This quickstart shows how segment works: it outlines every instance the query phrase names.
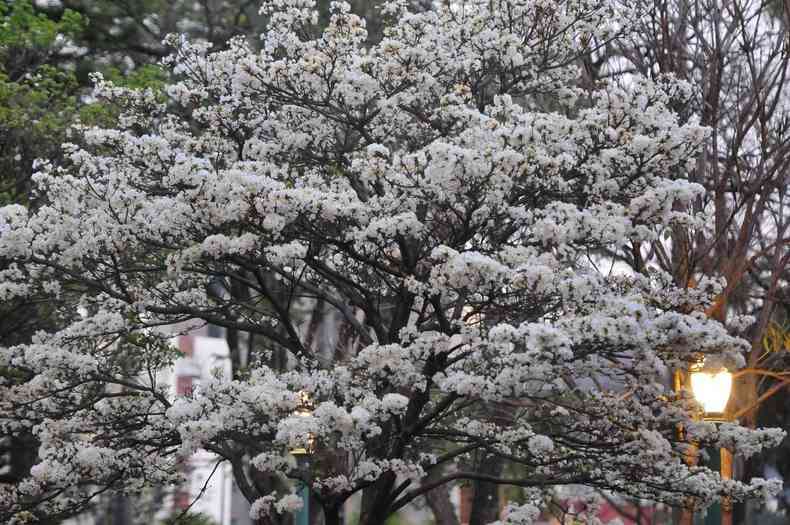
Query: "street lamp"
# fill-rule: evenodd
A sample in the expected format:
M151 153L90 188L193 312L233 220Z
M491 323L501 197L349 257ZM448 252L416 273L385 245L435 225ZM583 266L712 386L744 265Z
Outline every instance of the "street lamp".
M294 415L301 417L309 417L313 415L314 404L310 396L309 392L303 391L298 392L299 400ZM290 451L297 459L306 457L312 454L315 448L315 436L311 433L310 433L305 447L294 448Z
M304 447L297 447L290 450L291 455L295 457L298 471L306 477L302 481L301 493L302 501L302 507L296 515L295 520L296 525L309 525L310 519L309 503L310 499L309 476L310 470L311 456L315 450L315 437L311 432ZM309 393L305 391L299 391L299 402L294 414L300 417L307 417L312 416L314 405Z
M724 368L717 371L704 371L701 363L689 368L689 380L691 389L694 396L703 409L703 420L715 422L725 422L727 418L725 412L732 391L733 375ZM733 461L731 453L727 449L721 448L719 457L721 477L727 479L732 479L732 465ZM720 524L725 525L732 525L732 504L728 497L722 500Z
M731 394L733 378L731 373L725 369L713 372L702 370L702 364L691 368L689 372L691 389L695 398L702 407L705 420L721 422L725 420L725 410Z

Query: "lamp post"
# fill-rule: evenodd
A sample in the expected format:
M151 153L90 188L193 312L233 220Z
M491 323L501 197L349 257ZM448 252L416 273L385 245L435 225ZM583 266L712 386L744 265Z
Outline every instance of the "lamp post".
M295 525L310 525L310 512L309 508L310 494L309 484L306 480L302 480L300 490L302 502L302 506L296 514L295 519ZM310 458L307 449L301 448L291 450L291 454L296 458L298 470L302 473L309 472L310 464Z
M724 369L717 371L709 371L703 370L702 363L691 368L689 372L689 381L692 393L703 409L702 416L704 420L720 423L726 421L726 408L731 394L733 379L732 373ZM721 448L720 453L720 473L723 479L732 479L732 455L727 449ZM721 525L732 525L732 503L726 497L721 503Z
M302 507L295 516L295 525L310 525L310 512L309 508L310 498L309 478L311 463L311 457L315 450L315 435L309 434L305 447L299 447L291 449L290 452L295 458L300 476L305 476L301 481L301 489ZM309 394L306 390L299 393L299 403L294 414L301 417L307 417L312 416L314 406Z

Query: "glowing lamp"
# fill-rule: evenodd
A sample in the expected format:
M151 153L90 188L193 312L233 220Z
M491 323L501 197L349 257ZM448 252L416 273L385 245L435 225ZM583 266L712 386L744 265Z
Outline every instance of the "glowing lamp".
M302 505L294 517L294 523L298 525L309 525L310 521L310 500L311 456L315 453L316 445L316 438L313 433L309 433L307 437L307 442L305 447L292 448L290 452L296 459L297 467L301 476L300 489ZM312 416L315 405L311 397L309 392L303 390L298 393L298 404L294 413L297 417L308 417Z
M700 367L690 369L690 383L692 392L695 398L703 408L704 412L704 418L707 420L716 420L720 421L724 420L724 414L730 395L732 387L732 374L725 369L718 371L703 371Z
M308 417L313 415L314 404L308 391L301 391L298 393L299 401L297 407L294 413L294 415L301 417ZM292 448L289 452L296 457L298 461L314 453L316 438L311 432L308 437L307 447Z

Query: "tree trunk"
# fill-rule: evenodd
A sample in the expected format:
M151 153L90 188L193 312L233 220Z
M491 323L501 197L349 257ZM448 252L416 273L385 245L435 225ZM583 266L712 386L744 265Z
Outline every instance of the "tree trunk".
M426 501L433 514L436 525L459 525L459 520L455 513L455 509L450 499L448 486L442 486L434 489L425 494ZM425 481L430 482L443 476L443 469L439 468L433 468Z
M339 505L332 505L334 506L324 507L324 521L325 525L341 525L341 514Z
M389 497L391 493L396 479L394 474L387 472L379 478L379 480L370 487L364 490L362 498L362 507L360 513L359 525L382 525L390 514L389 509L390 502Z
M470 525L485 525L498 520L500 511L499 504L499 485L489 482L475 481L473 485L474 489L474 494L472 506L472 512L470 520ZM480 473L495 477L499 477L501 473L503 465L503 459L499 457L495 456L486 459L479 470Z

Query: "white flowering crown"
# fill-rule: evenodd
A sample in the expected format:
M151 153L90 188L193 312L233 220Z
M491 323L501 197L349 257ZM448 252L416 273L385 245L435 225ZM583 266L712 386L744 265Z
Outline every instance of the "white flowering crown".
M480 480L529 489L530 505L509 505L507 523L528 523L537 516L536 504L556 486L580 485L671 504L706 504L722 496L747 497L775 488L758 479L746 484L722 479L708 468L687 466L678 427L702 446L723 444L744 455L777 442L782 433L692 422L693 402L668 388L667 375L703 354L711 364L737 366L744 343L701 312L721 287L717 281L679 290L665 274L607 271L625 247L658 242L670 228L693 228L701 221L686 210L703 189L687 180L706 132L695 120L680 121L669 106L689 94L684 83L632 78L625 87L607 83L588 90L578 87L577 58L628 30L628 14L609 1L506 0L451 2L414 14L403 1L384 4L384 39L367 47L365 22L336 1L327 27L319 31L312 0L267 1L270 21L259 53L239 39L218 51L174 38L175 52L168 62L176 80L162 97L151 91L122 89L98 78L96 96L122 108L115 128L80 128L63 165L44 164L34 179L46 203L34 212L17 205L0 208L0 300L43 300L63 322L60 331L36 334L28 344L0 349L1 384L0 431L32 433L40 443L39 460L22 483L0 487L0 521L11 522L75 513L103 488L133 491L178 480L178 458L204 448L228 463L256 518L300 507L288 490L267 494L257 479L304 478L332 524L342 503L360 490L371 502L361 520L374 525L437 486ZM189 395L175 398L158 374L175 356L159 326L211 324L244 333L259 343L249 362L234 361L233 377L205 381ZM348 337L343 352L321 349L304 321L320 307ZM290 451L310 441L316 443L308 477L296 467ZM308 413L296 413L305 391L315 403ZM274 366L270 356L286 352L289 366ZM222 284L223 293L207 293L207 284Z

